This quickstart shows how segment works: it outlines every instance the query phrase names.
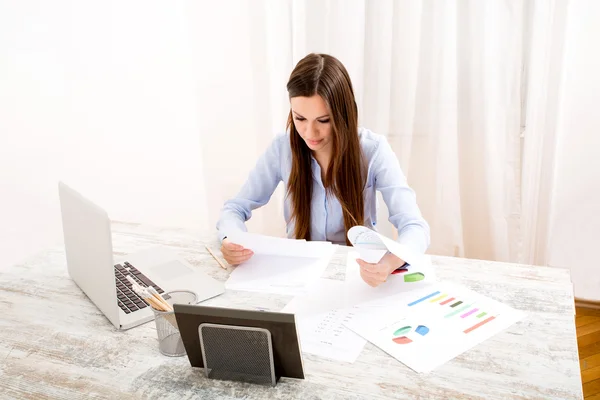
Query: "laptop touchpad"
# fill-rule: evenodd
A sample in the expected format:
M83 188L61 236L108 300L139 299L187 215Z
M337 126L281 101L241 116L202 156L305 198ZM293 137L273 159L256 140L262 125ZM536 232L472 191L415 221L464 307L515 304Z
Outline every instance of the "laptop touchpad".
M166 263L160 264L152 267L151 269L153 274L160 278L162 280L170 280L193 273L191 269L179 261L174 260Z

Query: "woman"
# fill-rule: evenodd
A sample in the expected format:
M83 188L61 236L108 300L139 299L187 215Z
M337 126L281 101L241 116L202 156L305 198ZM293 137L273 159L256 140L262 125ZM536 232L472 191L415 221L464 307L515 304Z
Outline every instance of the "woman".
M286 133L277 137L258 161L238 195L224 204L217 226L222 244L221 251L229 264L240 264L252 257L252 251L229 241L226 237L233 230L246 230L245 223L250 217L253 210L266 204L280 181L284 181L287 191L284 209L288 237L310 240L330 241L334 243L347 243L346 233L354 225L364 225L374 229L376 224L376 189L381 192L390 212L389 220L398 230L398 241L423 254L429 245L429 226L422 217L413 191L408 185L395 155L384 137L362 128L358 129L358 114L351 81L345 67L334 57L324 54L309 54L296 65L287 84L291 108L288 119ZM403 260L388 252L376 265L357 260L361 268L361 276L370 286L376 286L385 281L391 272L405 264Z

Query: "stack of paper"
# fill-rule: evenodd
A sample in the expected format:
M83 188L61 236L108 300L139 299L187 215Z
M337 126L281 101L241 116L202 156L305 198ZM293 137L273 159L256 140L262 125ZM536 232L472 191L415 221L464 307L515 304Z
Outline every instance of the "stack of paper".
M304 293L308 290L309 285L321 276L328 265L331 257L335 252L336 247L329 242L309 242L302 240L297 240L271 237L243 232L236 232L228 236L231 241L254 251L253 257L236 268L231 274L226 284L226 289L264 292L291 295L296 295Z

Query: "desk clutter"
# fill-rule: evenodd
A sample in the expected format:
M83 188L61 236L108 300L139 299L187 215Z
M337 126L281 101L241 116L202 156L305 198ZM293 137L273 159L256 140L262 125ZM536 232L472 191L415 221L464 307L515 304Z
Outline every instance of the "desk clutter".
M278 312L268 311L264 312L208 307L196 304L189 298L168 302L152 288L144 288L128 276L132 289L152 307L159 336L159 349L164 355L178 356L187 354L192 366L203 367L208 378L242 380L248 382L274 384L280 376L285 376L285 358L296 357L293 377L304 377L300 352L346 363L355 363L368 341L417 373L427 373L498 333L524 318L524 313L460 285L437 281L430 257L417 255L409 248L364 227L354 227L347 234L354 248L346 255L345 281L321 278L338 246L331 243L277 238L243 232L230 233L230 241L253 250L255 256L233 270L225 284L226 289L287 295L293 298ZM410 262L394 271L384 283L372 288L362 280L357 258L375 264L388 252ZM217 255L206 247L222 268L227 269ZM183 342L177 325L184 321ZM253 371L252 365L263 365L262 371ZM284 328L273 328L276 322L286 324ZM263 361L254 358L263 353ZM247 360L240 356L242 349ZM296 347L295 355L289 351ZM252 339L249 335L260 335Z
M226 283L227 289L286 294L294 297L280 312L295 314L302 352L338 361L352 363L356 361L367 341L378 347L416 372L427 373L524 318L524 313L460 285L437 281L430 257L416 255L411 249L365 227L354 227L347 232L354 249L347 255L345 281L320 279L337 247L331 243L277 238L241 232L229 236L231 241L253 250L255 254L249 261L234 269ZM410 260L409 264L391 274L387 281L374 289L361 279L357 257L374 264L388 251L405 260Z

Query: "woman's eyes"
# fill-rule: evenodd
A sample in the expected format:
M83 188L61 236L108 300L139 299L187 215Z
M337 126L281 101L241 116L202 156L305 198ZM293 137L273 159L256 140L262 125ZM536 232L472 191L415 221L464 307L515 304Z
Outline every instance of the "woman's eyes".
M323 124L326 124L330 122L330 119L324 119L322 120L316 120L319 122ZM305 118L295 117L295 120L301 122L306 120Z

